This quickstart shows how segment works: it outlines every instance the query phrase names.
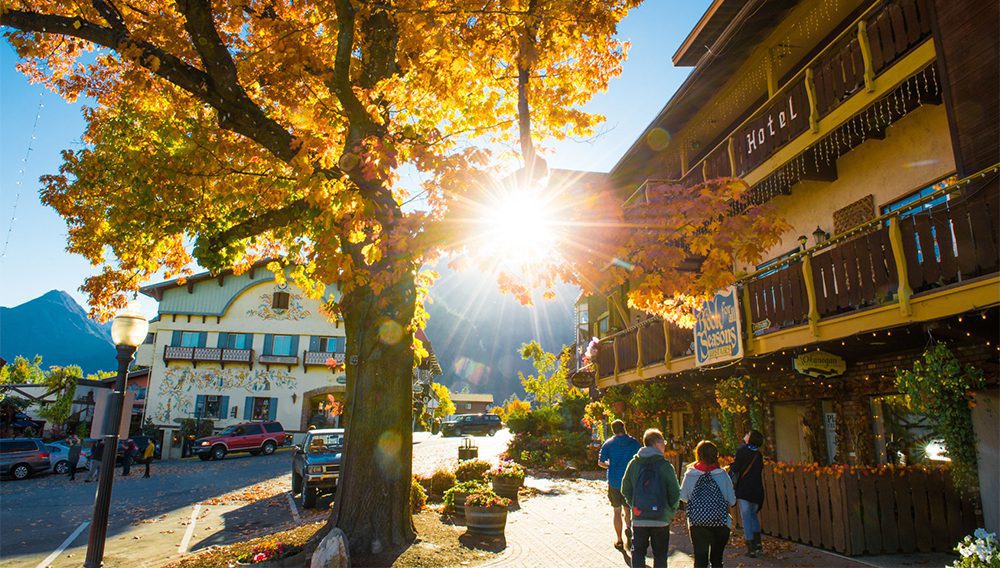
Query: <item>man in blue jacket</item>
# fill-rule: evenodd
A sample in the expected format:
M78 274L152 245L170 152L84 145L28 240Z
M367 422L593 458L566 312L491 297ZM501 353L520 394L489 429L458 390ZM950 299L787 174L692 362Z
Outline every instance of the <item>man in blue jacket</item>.
M608 439L602 446L599 457L598 466L607 469L608 497L613 510L613 521L616 537L615 548L622 550L631 546L631 509L625 505L621 491L622 480L627 466L642 446L638 440L628 435L624 423L620 420L616 420L610 425L614 436ZM623 544L622 535L623 523L622 519L623 513L625 518L625 526L624 535L629 544Z

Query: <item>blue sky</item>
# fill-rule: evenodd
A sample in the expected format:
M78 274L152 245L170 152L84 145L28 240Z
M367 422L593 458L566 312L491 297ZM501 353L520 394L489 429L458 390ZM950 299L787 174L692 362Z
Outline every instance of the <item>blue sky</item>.
M62 149L80 147L84 123L81 113L83 102L70 104L39 86L30 84L16 69L17 59L11 47L3 41L0 47L0 164L0 248L11 232L5 255L0 260L0 306L15 306L53 289L65 290L86 307L86 297L78 289L85 277L98 271L86 261L65 251L67 231L62 218L39 202L39 176L57 172ZM630 13L619 28L621 37L633 43L622 76L613 81L607 92L596 95L586 108L607 117L607 122L600 129L602 134L586 141L566 141L555 145L549 158L550 167L608 171L648 124L690 72L690 68L674 68L669 59L709 4L708 0L648 0L644 5ZM143 307L152 315L156 305L146 297ZM38 119L33 140L31 134L37 113ZM30 144L31 152L24 161Z

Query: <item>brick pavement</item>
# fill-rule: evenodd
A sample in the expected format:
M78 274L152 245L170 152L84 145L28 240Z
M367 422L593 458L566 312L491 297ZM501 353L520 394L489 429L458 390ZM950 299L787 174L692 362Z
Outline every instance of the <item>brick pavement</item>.
M627 557L613 547L611 510L607 503L605 482L594 480L554 480L530 478L526 482L529 495L520 497L520 508L509 513L506 531L507 547L501 557L483 565L484 567L533 568L540 566L575 568L628 566ZM766 539L765 545L769 551L766 558L752 559L743 555L743 540L735 534L726 553L726 566L749 568L763 566L861 567L867 564L815 549L775 539ZM671 549L670 564L672 568L693 566L692 547L680 514L671 531ZM652 560L647 558L647 564L652 567Z

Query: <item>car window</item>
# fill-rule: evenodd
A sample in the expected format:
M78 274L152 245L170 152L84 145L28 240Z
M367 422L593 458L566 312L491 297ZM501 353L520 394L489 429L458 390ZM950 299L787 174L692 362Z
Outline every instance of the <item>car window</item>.
M245 428L244 435L260 435L263 431L261 425L257 424L252 424L254 425L249 425Z
M333 451L340 451L343 446L344 433L329 433L325 434L314 434L310 435L306 445L306 453L321 453Z
M265 430L269 433L283 432L283 428L281 424L276 422L268 423L264 425Z
M7 441L0 445L0 453L8 453L28 451L38 451L38 448L34 441L26 440L28 441Z

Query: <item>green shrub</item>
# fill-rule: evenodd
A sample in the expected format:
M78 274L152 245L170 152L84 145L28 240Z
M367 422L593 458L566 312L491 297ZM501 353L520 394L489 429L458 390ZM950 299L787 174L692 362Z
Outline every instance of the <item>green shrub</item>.
M410 501L411 507L411 512L415 513L421 511L426 506L427 497L422 485L414 478L411 483Z
M484 481L486 472L491 468L491 464L484 460L478 459L462 461L456 468L455 473L455 477L459 482L472 481Z
M437 495L442 495L449 489L455 485L457 481L455 474L448 470L443 468L441 468L434 472L430 479L430 493Z
M536 421L535 433L539 435L552 434L564 429L565 425L564 417L557 407L551 406L537 408L533 413Z
M508 429L514 434L535 432L537 423L534 415L530 410L526 411L517 410L509 416L507 423Z
M487 489L489 488L484 481L472 481L460 482L444 493L443 503L447 511L448 510L454 510L454 497L455 493L470 493Z

